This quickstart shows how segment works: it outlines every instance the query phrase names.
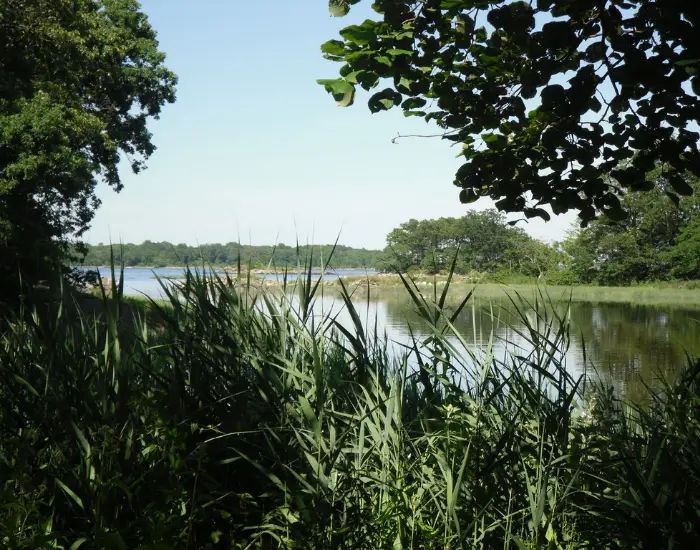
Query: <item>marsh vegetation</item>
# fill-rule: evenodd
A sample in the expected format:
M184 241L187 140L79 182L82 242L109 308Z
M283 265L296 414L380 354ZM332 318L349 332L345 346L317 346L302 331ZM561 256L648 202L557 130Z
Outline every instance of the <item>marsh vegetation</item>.
M0 532L6 548L461 548L566 548L695 547L697 498L700 364L687 360L675 378L661 383L643 407L623 401L611 388L571 374L564 361L570 341L568 308L555 307L540 295L536 303L514 293L510 296L525 328L519 331L528 345L495 354L496 339L480 347L468 343L453 323L473 298L467 293L447 308L449 292L424 292L407 280L405 288L421 321L421 333L400 353L391 353L380 332L362 321L348 293L340 289L351 325L312 313L322 287L309 276L295 280L293 293L253 293L227 277L189 271L182 282L164 286L167 301L154 301L125 324L120 284L103 297L101 314L90 316L73 306L55 304L5 318L0 335L0 410L2 471Z

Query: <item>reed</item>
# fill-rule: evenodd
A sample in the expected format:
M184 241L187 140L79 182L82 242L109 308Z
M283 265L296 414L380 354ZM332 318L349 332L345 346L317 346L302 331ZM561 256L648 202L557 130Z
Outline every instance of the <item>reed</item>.
M113 268L113 293L103 292L100 313L88 314L65 301L8 315L0 330L0 546L14 548L163 548L620 548L697 547L698 463L700 423L699 364L690 360L682 378L651 390L652 406L643 408L623 403L605 386L588 387L567 370L564 357L569 337L566 305L555 307L543 289L533 296L510 293L524 326L499 357L493 344L473 348L453 326L458 315L475 314L471 290L457 301L447 299L451 282L427 289L404 277L404 287L429 330L398 355L390 353L387 339L372 320L363 320L346 285L339 283L350 323L340 324L337 312L321 312L322 286L311 278L310 258L306 273L280 293L251 288L249 280L189 269L182 282L162 284L165 299L131 311L133 318L125 324L121 281Z

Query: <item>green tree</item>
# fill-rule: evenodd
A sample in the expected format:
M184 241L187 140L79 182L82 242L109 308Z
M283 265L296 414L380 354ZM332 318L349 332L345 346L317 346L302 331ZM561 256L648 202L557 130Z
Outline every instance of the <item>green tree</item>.
M175 99L176 76L164 66L165 55L159 51L155 33L136 0L0 0L0 285L8 293L17 292L12 278L19 272L30 280L45 276L65 260L71 240L78 239L87 228L99 203L94 192L97 181L104 181L117 191L123 188L117 166L126 157L134 172L138 172L155 149L146 125L149 118L157 118L163 105Z
M672 266L670 272L673 277L684 279L700 279L700 216L697 211L694 216L690 221L679 233L675 245L667 253L666 257Z
M461 218L442 218L435 220L409 220L387 234L387 246L378 264L381 269L388 271L398 270L404 272L414 268L433 273L448 269L459 250L456 266L457 273L465 273L473 270L491 272L499 270L516 271L528 275L538 276L557 266L556 253L548 245L533 240L520 229L508 225L503 214L492 209L479 212L469 212Z
M698 178L686 177L686 184L695 191L693 196L683 198L677 203L667 195L670 185L666 176L658 169L649 178L651 191L628 193L622 200L623 207L630 213L624 221L617 221L604 216L597 219L586 228L575 231L564 243L564 247L569 256L570 267L581 281L611 284L621 284L635 281L667 279L672 277L683 278L695 278L699 276L698 260L700 256L698 222L700 211L700 182Z
M616 220L625 216L619 200L624 191L648 189L646 177L658 163L664 164L671 192L684 195L692 192L681 176L687 169L700 176L698 133L688 125L697 119L700 108L700 61L697 38L700 33L700 3L681 0L600 0L596 1L544 0L532 2L505 0L375 0L372 5L379 17L340 30L341 40L330 40L321 46L325 57L342 63L340 78L319 80L341 105L352 105L356 87L377 91L369 98L368 107L373 113L398 106L406 116L419 116L438 125L444 138L462 144L464 161L453 182L461 188L460 201L468 203L486 195L494 199L499 210L522 212L528 217L550 218L542 206L549 205L556 214L575 208L584 224L600 212ZM332 15L344 15L357 0L330 0Z

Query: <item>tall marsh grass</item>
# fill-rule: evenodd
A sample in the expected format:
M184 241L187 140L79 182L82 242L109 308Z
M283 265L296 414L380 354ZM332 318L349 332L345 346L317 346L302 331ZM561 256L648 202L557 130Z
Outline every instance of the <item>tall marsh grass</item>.
M340 324L334 315L313 313L322 288L308 273L285 292L251 292L250 286L209 272L188 271L184 282L162 285L166 297L125 324L121 285L103 295L100 315L87 315L66 300L34 310L26 308L4 319L0 329L0 546L4 548L124 549L277 548L446 548L513 549L540 548L700 548L698 531L700 431L700 364L690 361L681 379L654 390L652 407L638 408L623 402L607 387L583 389L584 381L571 375L563 361L568 342L567 312L554 309L542 292L534 303L512 295L526 329L519 332L526 345L496 357L493 345L473 348L454 327L455 318L471 306L468 293L457 308L445 308L449 285L424 294L408 279L404 286L430 330L396 356L375 324L363 322L345 286L341 290L351 323Z

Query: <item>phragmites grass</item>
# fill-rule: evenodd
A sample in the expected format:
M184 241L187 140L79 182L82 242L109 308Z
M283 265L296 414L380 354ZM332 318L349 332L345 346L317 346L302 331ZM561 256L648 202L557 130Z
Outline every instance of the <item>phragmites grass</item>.
M104 291L99 315L89 315L66 300L9 315L0 326L0 544L2 548L128 549L273 548L484 548L700 548L697 524L700 441L700 364L690 359L679 380L663 382L652 391L651 405L634 407L603 386L584 388L584 378L572 375L564 364L569 335L566 309L550 304L544 291L531 303L514 293L511 297L525 327L499 356L494 345L469 346L453 323L471 307L469 293L451 310L445 305L450 283L425 295L407 278L403 284L430 330L396 355L375 323L364 323L347 289L340 284L349 324L315 306L324 288L308 272L282 292L251 291L249 284L207 271L188 270L184 282L162 284L165 301L154 301L125 322L122 280L113 270L113 291Z

